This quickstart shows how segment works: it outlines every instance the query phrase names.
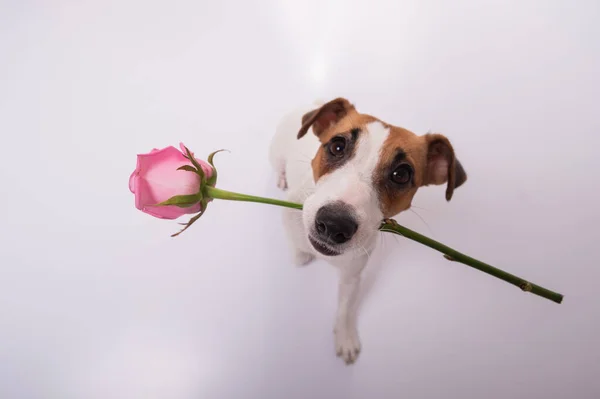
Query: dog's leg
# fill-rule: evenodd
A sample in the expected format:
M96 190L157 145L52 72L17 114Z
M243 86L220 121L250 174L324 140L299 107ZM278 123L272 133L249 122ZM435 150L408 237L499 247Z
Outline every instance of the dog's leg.
M361 278L361 273L368 258L364 256L353 260L349 263L340 267L340 275L338 297L338 306L335 323L334 332L336 353L340 357L348 364L354 363L358 356L361 349L360 341L357 329L357 311L359 287Z
M302 220L302 215L301 211L290 209L284 209L283 222L285 230L293 251L293 255L294 263L298 266L304 266L312 262L315 258L309 247L310 244L307 241Z
M277 187L282 190L284 191L288 188L286 176L285 167L283 167L277 171L278 176L277 179Z
M289 154L294 146L301 119L301 115L296 115L293 114L284 116L277 126L276 131L271 141L269 151L269 158L272 166L276 173L277 187L283 190L287 190L288 184L286 177L286 163L289 158Z
M286 162L283 157L275 153L275 149L271 149L272 154L271 155L271 160L272 166L276 174L277 183L277 187L283 191L287 190L288 186L286 175ZM277 148L276 146L272 148Z

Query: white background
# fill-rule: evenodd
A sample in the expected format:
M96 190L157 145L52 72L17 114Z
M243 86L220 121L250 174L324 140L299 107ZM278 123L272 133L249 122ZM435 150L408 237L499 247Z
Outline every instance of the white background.
M600 398L599 192L600 3L596 1L370 1L359 4L339 0L283 1L17 1L0 2L0 183L0 397L8 399L367 398ZM280 116L298 104L345 95L358 109L419 133L438 131L450 137L470 179L447 204L441 187L422 189L415 198L415 211L398 216L399 222L472 255L566 295L562 306L528 294L408 240L386 235L380 263L374 265L358 323L364 350L356 364L347 368L334 354L332 328L336 297L336 272L323 262L299 270L292 265L277 208L257 204L213 202L206 216L178 239L168 237L179 228L174 221L162 221L137 211L127 183L138 153L183 142L199 155L224 147L232 152L217 156L221 188L261 195L281 196L267 161L268 143Z

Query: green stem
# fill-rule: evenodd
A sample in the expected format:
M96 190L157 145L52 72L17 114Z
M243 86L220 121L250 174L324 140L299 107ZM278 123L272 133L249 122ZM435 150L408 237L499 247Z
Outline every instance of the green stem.
M380 231L397 234L415 241L445 254L446 259L462 263L507 282L518 287L523 291L532 293L560 304L564 296L540 286L461 253L445 245L398 224L394 219L385 219L380 227ZM274 205L301 210L302 206L301 204L273 199L242 194L219 189L207 185L204 190L206 195L211 198L236 201L254 202Z
M205 186L205 194L211 198L235 201L253 202L258 203L268 204L297 209L301 210L303 205L295 203L270 198L260 197L237 193L219 189L209 186Z
M498 278L518 287L523 291L532 293L560 304L563 299L563 295L552 291L532 283L528 281L461 253L445 245L400 225L394 219L386 219L382 225L380 231L393 233L411 239L445 254L445 258L452 261L456 261L467 265Z

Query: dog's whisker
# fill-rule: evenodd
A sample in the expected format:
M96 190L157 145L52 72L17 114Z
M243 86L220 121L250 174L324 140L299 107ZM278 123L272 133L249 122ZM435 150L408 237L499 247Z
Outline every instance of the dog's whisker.
M435 235L433 231L428 224L421 215L414 210L410 208L407 210L409 210L417 216L423 223L427 228L430 234L434 236L435 238Z
M383 250L386 248L386 242L384 234L379 233L379 240L382 251Z
M370 254L364 246L365 245L361 245L361 247L365 253L367 257L367 259L369 262L371 257Z

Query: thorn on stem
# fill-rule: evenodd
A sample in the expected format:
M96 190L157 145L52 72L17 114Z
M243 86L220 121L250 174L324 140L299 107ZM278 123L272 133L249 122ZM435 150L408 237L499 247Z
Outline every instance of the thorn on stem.
M530 282L524 282L519 286L523 291L527 292L531 292L533 288Z
M382 226L386 224L394 225L394 226L398 225L398 224L395 219L387 218L382 220Z

